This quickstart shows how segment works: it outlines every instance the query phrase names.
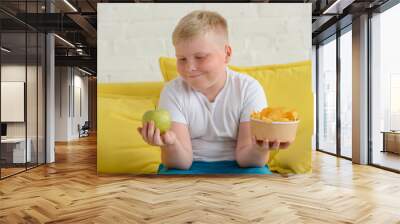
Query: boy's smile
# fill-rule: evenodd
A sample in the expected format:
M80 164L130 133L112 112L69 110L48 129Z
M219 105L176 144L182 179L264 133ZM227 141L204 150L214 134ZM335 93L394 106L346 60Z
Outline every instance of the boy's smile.
M214 32L208 32L207 34L195 37L185 41L182 41L175 45L175 48L177 60L177 70L186 83L194 89L202 93L208 97L208 99L212 101L224 85L226 78L226 73L225 68L230 59L231 49L229 45L225 43L219 35Z

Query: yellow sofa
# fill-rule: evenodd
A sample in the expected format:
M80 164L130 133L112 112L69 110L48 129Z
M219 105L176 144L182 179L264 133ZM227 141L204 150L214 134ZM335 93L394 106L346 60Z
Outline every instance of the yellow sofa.
M141 125L141 118L143 113L157 105L160 92L165 82L144 82L142 83L124 83L98 84L98 120L97 165L98 173L156 174L160 163L160 149L146 144L138 133L136 128ZM299 113L301 121L298 130L296 140L289 149L272 152L268 164L271 170L281 173L306 173L311 171L311 145L313 130L313 97L311 85L311 61L279 65L244 67L229 66L234 70L246 73L257 79L265 89L269 106L283 106L296 109ZM174 59L168 58L160 58L160 66L165 80L173 79L176 74Z
M147 145L135 129L141 125L141 119L144 112L153 108L157 105L159 96L164 84L163 82L153 82L149 83L124 83L98 84L98 110L97 153L97 169L98 173L155 174L161 161L159 148Z

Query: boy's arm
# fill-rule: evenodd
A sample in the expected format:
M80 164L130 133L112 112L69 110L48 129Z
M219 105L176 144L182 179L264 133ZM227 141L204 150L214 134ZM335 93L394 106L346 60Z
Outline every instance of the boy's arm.
M251 135L250 122L241 122L239 126L236 149L236 160L240 167L260 167L264 166L267 161L269 155L269 151L267 147L261 147L253 142L253 136Z
M171 129L160 138L166 143L161 148L161 156L162 162L167 168L188 169L191 167L193 159L193 155L192 151L191 140L187 125L180 123L172 122ZM175 141L168 141L170 136L168 135L175 135ZM174 136L171 137L174 138Z
M161 135L159 130L155 128L152 122L143 124L143 128L137 129L147 143L161 148L161 158L162 162L167 168L190 169L193 159L190 134L186 124L186 119L184 115L184 111L182 99L183 94L180 89L176 84L166 84L161 92L159 102L158 108L167 110L170 114L172 122L170 130Z
M157 128L155 128L154 121L143 123L143 127L139 127L138 131L142 136L144 140L149 144L155 146L159 146L161 149L161 156L162 162L167 168L188 169L190 168L193 160L192 152L191 141L188 129L186 125L181 123L176 122L172 122L171 127L167 132L160 136L160 130Z
M288 142L270 141L266 140L262 141L257 141L251 133L250 122L241 122L239 127L236 150L236 160L240 167L263 167L269 159L269 150L272 149L279 149L277 148L284 149L286 148L292 143Z

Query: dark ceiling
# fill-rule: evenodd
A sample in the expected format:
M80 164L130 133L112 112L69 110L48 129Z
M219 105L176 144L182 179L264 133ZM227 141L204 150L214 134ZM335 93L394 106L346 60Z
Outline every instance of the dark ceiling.
M177 0L173 1L159 0L67 0L47 0L53 10L51 14L48 6L46 10L46 0L0 0L0 28L2 32L2 43L14 41L13 47L17 48L19 41L21 46L25 46L25 39L20 37L25 31L54 32L59 36L75 46L72 46L59 38L56 38L56 65L63 66L76 66L85 67L92 71L96 72L97 24L97 3L132 3L147 2L160 3L183 2L211 2L209 1L189 1ZM337 27L344 27L351 23L352 17L359 15L367 10L371 10L387 2L389 0L340 0L339 4L335 4L335 0L271 0L231 1L218 0L213 2L241 2L246 3L250 2L261 3L312 3L312 35L314 44L319 42L336 32ZM37 45L35 41L28 39L28 54ZM342 21L339 26L338 20Z

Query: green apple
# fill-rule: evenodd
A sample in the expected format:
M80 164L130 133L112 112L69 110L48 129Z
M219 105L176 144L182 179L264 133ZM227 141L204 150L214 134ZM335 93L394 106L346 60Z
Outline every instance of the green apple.
M142 120L143 123L147 122L154 121L155 125L156 128L160 129L160 133L162 134L164 133L170 128L171 124L171 120L170 115L168 111L163 109L156 109L154 110L150 110L144 113Z

